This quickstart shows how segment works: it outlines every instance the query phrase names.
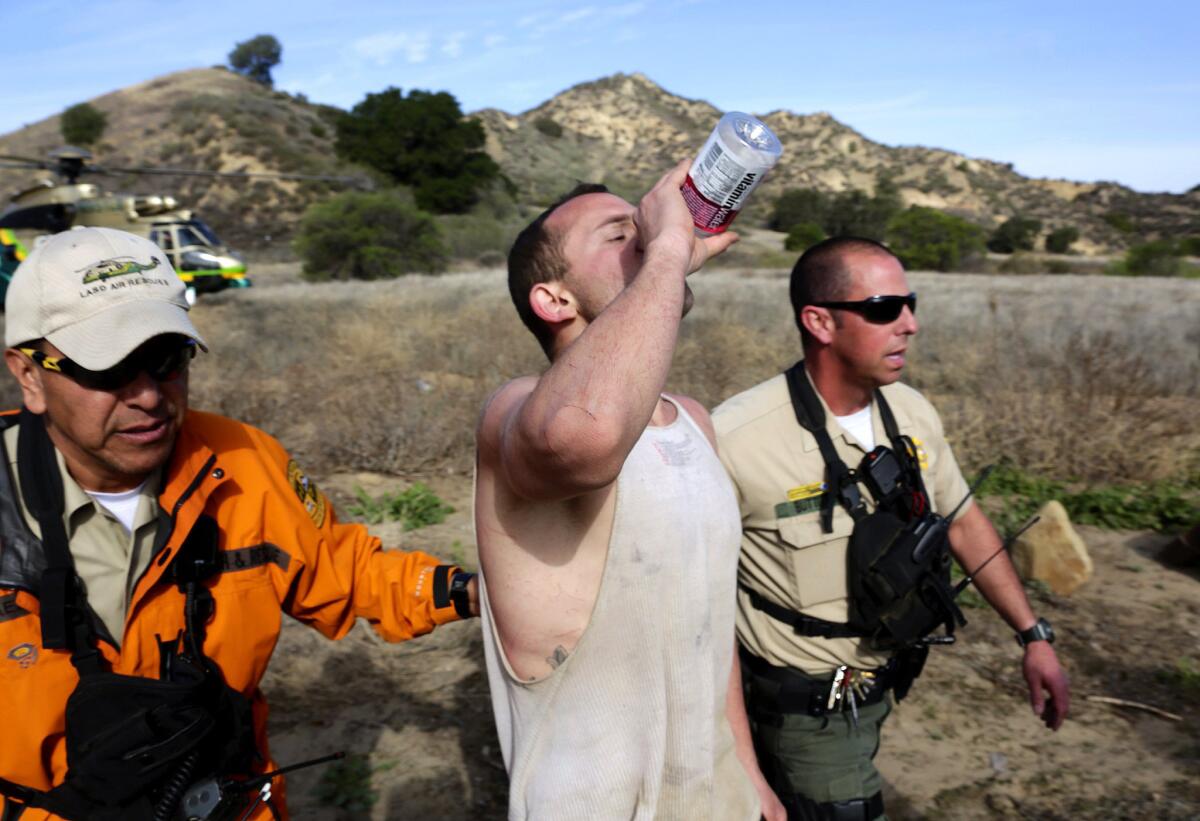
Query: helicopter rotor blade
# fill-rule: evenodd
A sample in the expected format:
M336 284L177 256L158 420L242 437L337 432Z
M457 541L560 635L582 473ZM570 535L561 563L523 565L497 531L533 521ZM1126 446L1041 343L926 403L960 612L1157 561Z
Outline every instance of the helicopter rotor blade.
M86 166L86 170L93 173L112 174L124 173L169 176L184 176L241 179L273 179L327 181L353 185L367 185L369 180L359 177L331 175L320 175L278 172L225 172L170 168L99 166Z
M11 167L18 168L23 167L36 168L44 170L49 170L55 167L45 160L17 155L0 154L0 160L13 161L26 164L24 165L6 165L3 167Z
M27 162L4 162L0 161L0 168L11 169L50 170L44 165Z

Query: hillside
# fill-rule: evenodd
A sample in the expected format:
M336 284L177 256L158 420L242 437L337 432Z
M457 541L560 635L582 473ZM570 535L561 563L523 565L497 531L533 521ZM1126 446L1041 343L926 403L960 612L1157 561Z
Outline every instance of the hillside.
M763 117L784 143L784 156L750 206L761 217L779 193L788 187L812 187L831 192L853 187L871 191L880 175L892 176L906 204L928 205L992 226L1015 214L1040 218L1047 230L1073 223L1082 233L1081 250L1102 251L1124 248L1129 238L1102 220L1105 213L1128 214L1143 236L1200 234L1200 190L1181 195L1139 193L1118 184L1031 179L1014 172L1010 164L973 158L945 150L916 147L890 147L870 140L826 113L803 115L778 110ZM617 75L572 87L535 108L515 116L491 108L477 113L489 133L488 149L519 187L537 201L550 200L577 179L602 180L623 193L641 190L664 168L697 150L721 114L713 105L672 95L641 74ZM561 126L561 136L556 136L546 120Z
M805 115L777 110L764 116L786 146L784 157L742 217L744 225L765 219L776 196L787 187L813 187L831 192L853 187L871 191L882 174L895 180L905 202L941 208L989 226L1015 214L1037 217L1048 230L1071 223L1083 233L1078 249L1092 253L1118 251L1135 239L1200 234L1200 186L1184 195L1142 194L1116 184L1033 179L1021 176L1007 164L924 147L890 147L868 139L825 112ZM263 87L222 68L177 72L90 100L109 117L109 128L94 152L98 163L112 165L158 165L203 170L365 174L336 160L333 150L335 109ZM489 151L517 187L519 200L535 206L549 201L578 180L602 180L624 196L636 197L669 164L696 151L721 113L710 104L673 95L640 74L619 74L572 87L519 116L489 108L475 113L487 130ZM197 211L235 246L263 252L281 248L293 233L297 218L310 203L338 189L327 182L215 181L191 177L125 177L99 179L106 188L137 193L170 193ZM40 157L62 142L57 115L0 137L0 152ZM0 191L6 195L44 175L0 169ZM1127 217L1137 233L1121 233L1103 218L1116 213Z
M272 90L219 67L173 73L93 99L90 103L109 117L101 143L92 149L97 164L115 166L156 166L209 171L261 171L364 176L364 171L337 162L333 150L335 108L312 105L303 99ZM103 175L85 178L108 189L122 192L171 194L194 210L235 247L265 250L289 238L306 206L338 189L334 184L319 181L231 180L174 176ZM57 115L0 137L0 152L39 158L63 143ZM49 176L48 172L0 171L0 192L6 197L35 180Z

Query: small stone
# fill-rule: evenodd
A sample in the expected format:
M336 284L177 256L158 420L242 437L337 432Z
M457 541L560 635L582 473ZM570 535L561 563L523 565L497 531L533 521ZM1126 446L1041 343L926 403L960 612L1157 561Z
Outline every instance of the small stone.
M992 751L989 755L989 763L992 768L998 775L1007 771L1007 757L1002 753Z
M1093 564L1085 544L1073 527L1061 502L1053 500L1046 503L1038 512L1040 520L1015 541L1011 558L1021 578L1043 581L1058 595L1069 595L1093 574Z

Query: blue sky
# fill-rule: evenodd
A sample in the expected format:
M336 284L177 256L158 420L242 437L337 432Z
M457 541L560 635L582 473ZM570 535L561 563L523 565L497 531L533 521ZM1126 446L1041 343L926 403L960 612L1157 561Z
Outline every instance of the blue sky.
M1182 2L859 2L831 3L680 0L433 2L226 0L99 0L95 2L0 0L0 13L21 32L6 36L0 134L55 113L67 106L175 70L223 63L235 42L269 32L283 43L283 62L275 69L276 86L345 108L388 86L451 91L468 111L489 106L520 113L574 84L620 71L640 71L673 93L707 100L721 109L826 111L877 142L940 147L1013 164L1023 174L1083 180L1112 179L1143 191L1182 191L1200 183L1200 59L1196 43L1200 6Z

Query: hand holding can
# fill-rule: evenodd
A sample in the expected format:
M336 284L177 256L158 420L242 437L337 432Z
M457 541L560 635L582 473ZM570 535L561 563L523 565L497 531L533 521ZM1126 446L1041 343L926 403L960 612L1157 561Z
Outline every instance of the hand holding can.
M726 231L751 193L761 182L766 173L777 163L782 152L782 146L775 134L759 119L741 112L729 112L722 117L697 156L681 189L696 228L702 232L712 234Z

